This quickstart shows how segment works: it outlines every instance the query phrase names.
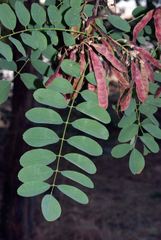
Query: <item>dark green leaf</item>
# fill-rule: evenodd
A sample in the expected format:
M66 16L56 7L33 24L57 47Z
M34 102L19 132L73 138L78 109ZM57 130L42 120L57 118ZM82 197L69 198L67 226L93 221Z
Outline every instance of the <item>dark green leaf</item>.
M73 61L68 59L66 59L61 63L61 67L64 72L69 75L74 77L79 78L80 76L80 67L79 63Z
M61 184L62 185L58 185L57 188L63 193L67 196L71 198L77 202L81 204L87 204L89 201L87 196L84 192L77 188L73 186L69 185Z
M138 134L139 126L137 124L133 124L129 126L122 129L119 134L118 138L119 142L127 142L129 141Z
M16 1L15 6L16 15L17 15L19 21L22 25L26 27L30 22L30 14L28 10L25 6L23 2L19 1Z
M97 120L102 122L103 123L108 124L111 120L110 116L106 110L102 108L97 105L96 105L91 102L84 102L82 103L78 105L77 105L76 109L81 112Z
M131 113L135 111L136 107L136 103L135 99L132 98L132 99L128 108L125 112L125 113L127 116L131 115Z
M108 139L109 135L109 133L105 126L98 122L94 120L85 118L81 118L83 119L74 120L76 121L72 122L72 126L77 129L84 132L97 138L104 139L104 140Z
M31 182L27 182L23 184L19 187L17 191L18 195L25 197L31 197L36 196L47 191L50 187L51 186L47 183L38 181L29 181Z
M45 35L39 31L33 31L32 34L32 40L35 44L36 45L36 49L39 49L41 51L45 50L47 47L47 39Z
M75 40L74 36L69 33L65 32L63 32L63 36L64 44L67 46L71 46L75 44Z
M80 26L81 22L80 15L80 9L78 8L70 8L70 9L66 11L64 18L66 24L70 27L76 26Z
M56 198L51 195L52 194L48 194L44 196L41 203L41 207L43 215L46 220L50 222L53 221L57 220L60 217L61 213L61 207L59 203Z
M46 180L52 176L54 171L49 167L44 165L38 164L36 165L31 165L23 168L19 171L18 176L19 180L22 182L38 181L42 181Z
M132 146L129 144L120 144L118 145L113 148L111 153L114 158L121 158L125 156L132 150Z
M135 174L140 174L144 168L145 166L145 161L143 155L136 149L134 149L131 153L129 161L129 167L132 173Z
M11 83L9 81L5 80L0 80L0 104L4 103L8 98L10 91L11 87Z
M94 156L98 156L102 155L102 151L103 153L101 146L94 140L88 137L84 136L78 136L80 135L71 137L68 139L67 140L68 143L76 148L89 154L90 155Z
M59 27L58 26L61 22L62 21L62 17L61 13L55 5L51 5L49 6L47 12L48 10L49 21L50 19L51 24L55 25L55 27Z
M42 6L39 5L41 4L33 3L31 9L31 15L33 19L35 22L36 23L40 26L42 26L46 21L46 13Z
M72 93L73 93L73 89L74 91L72 84L67 80L63 78L59 77L57 78L53 79L55 80L47 87L49 88L59 92L63 94Z
M11 47L7 44L1 41L0 42L0 54L5 57L7 61L12 61L13 59L13 55Z
M116 28L125 32L129 32L131 28L128 22L120 17L115 15L109 15L108 17L108 21Z
M36 147L40 147L45 146L51 144L53 144L59 141L59 139L56 133L53 131L47 128L43 127L34 127L29 129L23 134L23 138L26 143L31 146Z
M37 44L34 40L33 42L33 38L32 35L25 33L21 33L20 35L23 42L28 46L34 49L37 49Z
M20 77L22 81L27 88L27 89L32 90L36 89L36 85L35 84L37 77L37 76L30 73L23 73L19 75L21 76Z
M98 106L98 97L96 93L92 91L88 90L83 90L85 91L80 92L81 97L86 101L89 102L90 101L97 104Z
M1 4L0 5L0 20L1 22L4 26L5 27L8 29L13 30L15 29L17 20L15 14L9 5L5 3Z
M128 116L124 115L118 124L118 127L122 128L127 127L134 123L136 120L136 112L132 112L131 115Z
M155 81L160 82L161 82L161 72L157 71L154 72L154 77Z
M57 108L62 108L62 109L67 107L67 103L65 99L60 93L56 92L53 90L49 89L45 89L41 88L41 89L36 90L33 95L35 100L40 103L45 105Z
M12 37L9 37L9 39L14 45L21 54L25 57L26 57L26 53L24 48L20 41Z
M153 136L156 138L161 139L161 130L158 126L148 123L150 124L142 124L142 127Z
M151 152L156 153L158 153L160 149L159 146L155 140L150 134L146 133L144 133L143 136L140 137L141 140Z
M86 77L87 81L92 84L95 85L97 85L94 72L91 72L87 74Z
M47 165L55 161L56 159L56 155L52 151L45 149L34 149L29 151L28 151L23 154L20 159L20 162L21 166L26 167L31 165L31 166L39 164L46 165Z
M71 153L67 154L63 157L67 160L73 164L77 166L85 171L90 174L92 174L96 173L96 168L93 162L88 158L87 157L80 154L74 153Z
M58 39L57 32L55 31L47 31L47 33L49 36L51 40L51 43L56 46L57 45L59 40Z
M58 125L63 123L63 121L59 114L53 110L52 109L37 107L33 108L31 110L27 111L25 115L27 119L33 122L43 124L58 124Z
M90 178L83 174L75 171L65 170L63 171L61 171L61 175L63 175L63 176L68 178L86 187L90 188L94 188L94 185Z

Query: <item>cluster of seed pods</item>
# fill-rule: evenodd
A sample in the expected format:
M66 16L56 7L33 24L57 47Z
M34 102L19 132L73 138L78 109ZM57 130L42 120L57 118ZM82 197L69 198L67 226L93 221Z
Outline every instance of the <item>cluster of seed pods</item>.
M107 82L114 78L118 81L120 95L118 101L118 106L120 106L121 111L125 111L129 105L132 97L133 91L135 91L140 102L145 102L148 96L149 90L149 82L154 82L154 70L161 69L161 63L151 55L149 51L135 44L139 33L147 24L154 17L156 37L159 43L161 43L161 7L157 9L149 11L134 28L133 33L133 40L129 44L127 49L120 47L122 46L108 36L99 37L94 40L91 38L84 40L78 45L76 45L65 50L63 54L58 59L58 65L54 74L50 77L46 83L46 86L50 85L55 78L59 77L63 77L72 83L75 93L67 98L76 98L79 92L83 86L88 88L88 90L97 92L98 102L101 107L105 109L108 107L109 89ZM69 76L62 72L61 68L61 64L64 58L80 63L80 74L84 79L81 85L79 84L80 78L76 78ZM88 72L93 72L96 80L96 86L85 81L85 76ZM156 94L156 96L161 95L161 90L159 89Z

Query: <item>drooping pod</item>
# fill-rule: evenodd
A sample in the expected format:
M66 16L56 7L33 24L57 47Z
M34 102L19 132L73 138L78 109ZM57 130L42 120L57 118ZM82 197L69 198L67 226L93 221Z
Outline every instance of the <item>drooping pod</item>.
M109 61L113 67L114 67L118 70L122 72L127 72L127 70L126 66L125 66L114 56L112 52L110 52L106 46L102 44L93 44L95 43L91 44L95 49L98 53L99 53Z
M133 30L133 43L136 44L136 42L138 35L148 23L152 18L154 13L154 10L150 10L135 26Z
M143 78L142 74L138 66L138 64L133 61L132 60L131 67L131 71L132 79L136 85L136 90L138 98L141 102L145 102L146 98L147 100L148 94L148 90L147 85L146 87L147 81L146 84Z
M129 106L131 101L132 95L132 90L130 89L127 90L129 91L124 91L124 95L123 93L119 100L119 105L120 107L122 112L123 112L127 109L128 109Z
M145 61L145 60L149 62L150 62L151 65L155 66L155 67L160 69L161 67L161 63L151 55L148 51L143 48L135 46L134 48L137 52L138 51L139 56Z
M108 106L108 93L106 79L106 73L102 63L99 56L94 52L92 48L89 47L89 49L90 57L91 61L95 76L97 84L97 88L98 100L100 106L106 109Z
M156 9L154 15L154 19L155 31L155 35L156 37L158 42L161 43L161 7L160 7Z
M126 89L130 87L130 85L127 79L123 74L124 73L119 72L119 71L112 67L111 70L111 75L115 76L115 77L118 81L118 82L121 86L122 88Z

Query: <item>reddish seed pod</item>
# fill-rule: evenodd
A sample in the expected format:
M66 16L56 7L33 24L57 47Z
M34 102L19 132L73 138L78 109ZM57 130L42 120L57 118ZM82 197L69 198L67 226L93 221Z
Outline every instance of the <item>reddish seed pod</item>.
M150 62L150 64L151 64L157 68L161 69L159 68L161 68L161 63L153 57L152 56L148 51L140 47L135 46L135 50L138 51L138 52L140 56L143 60L143 61L147 60L146 61Z
M127 110L129 106L131 101L132 96L132 92L130 88L124 95L123 93L123 95L120 99L119 104L122 112L126 110L126 108Z
M158 42L161 43L161 7L160 7L156 9L154 14L154 18L155 32L156 37Z
M93 92L97 91L96 90L96 86L92 85L93 84L88 83L88 90L92 91Z
M144 91L147 97L148 97L149 87L148 75L146 71L145 63L142 61L140 63L141 73L142 79L142 83L144 87Z
M99 57L92 49L93 48L89 48L90 57L91 61L95 76L97 83L97 89L98 99L99 105L105 109L108 107L108 93L106 79L106 75L105 71L103 67L103 65Z
M148 23L152 18L154 13L154 10L150 10L141 20L142 21L139 21L136 25L133 30L133 41L134 45L136 42L136 38L137 40L138 35Z
M131 68L132 80L135 82L136 86L136 90L138 98L141 102L145 102L146 98L147 100L148 94L147 87L143 79L142 73L141 72L137 64L133 60L131 64Z
M144 66L146 70L147 75L150 82L154 82L154 72L152 67L149 63L145 61L144 64L145 62Z
M107 47L102 44L91 44L95 49L96 51L106 58L106 60L107 60L118 70L122 72L127 72L127 68L113 55L114 54L110 52L107 48Z
M124 76L124 75L114 68L112 66L111 71L111 75L112 75L117 79L119 83L122 87L123 88L125 89L130 87L130 85L128 81Z

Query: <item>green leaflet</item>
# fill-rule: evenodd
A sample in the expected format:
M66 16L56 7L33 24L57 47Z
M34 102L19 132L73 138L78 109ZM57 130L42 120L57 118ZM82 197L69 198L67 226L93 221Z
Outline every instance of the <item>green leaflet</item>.
M23 135L23 140L29 145L35 147L41 147L46 146L50 144L53 144L59 141L59 138L55 132L50 129L43 127L35 127L28 129Z
M118 127L122 128L127 127L134 123L136 120L136 112L132 112L131 115L128 116L124 115L118 124Z
M141 124L150 124L148 123L153 124L159 127L159 123L158 120L153 116L155 115L149 115L148 118L144 119Z
M80 76L80 67L79 63L73 61L68 59L65 59L61 64L61 69L67 74L74 77L79 78Z
M27 119L31 121L36 123L51 124L58 124L58 125L63 123L63 121L61 117L58 113L51 109L46 108L42 108L38 107L37 108L33 108L28 111L27 111L25 115Z
M121 158L125 156L132 150L132 146L129 144L121 144L117 145L113 148L111 153L114 158Z
M139 108L139 111L143 114L147 116L154 114L157 110L158 110L156 106L149 105L149 104L145 102L146 103L141 104Z
M83 1L84 0L77 0L77 4L75 1L76 0L70 0L70 6L74 8L76 7L76 8L81 6L81 5Z
M14 45L21 54L25 57L26 57L26 52L23 46L20 41L12 37L9 37L9 39Z
M60 24L62 20L62 16L61 13L55 5L50 5L47 10L50 22L52 22L50 23L56 26L54 27L59 27L59 23Z
M158 82L161 82L161 72L159 72L155 71L154 74L154 80Z
M65 99L61 94L50 89L46 89L41 88L37 90L36 90L33 95L35 100L40 103L45 105L53 107L62 109L67 107L67 103Z
M98 106L98 97L96 93L89 90L85 90L81 92L80 93L81 97L86 101L89 102L90 101L97 104Z
M52 89L59 92L63 94L72 93L73 93L73 89L74 91L72 84L67 80L63 78L59 77L60 78L55 78L53 82L47 87L50 89Z
M21 38L24 43L28 46L34 49L39 49L41 51L45 50L47 47L47 39L46 37L42 32L38 31L33 31L32 34L22 33L21 34Z
M36 59L38 60L31 60L31 63L34 68L42 75L46 76L46 74L49 68L50 64L42 61L43 60Z
M130 113L133 113L135 111L136 107L136 100L132 98L130 104L128 108L125 112L125 114L128 116L132 114Z
M81 118L83 119L74 120L76 121L72 122L72 126L77 129L84 132L97 138L104 139L104 140L108 139L109 135L109 133L105 126L104 126L100 123L94 120L85 118Z
M66 24L70 27L76 26L80 26L81 22L80 15L80 9L79 7L77 8L71 8L66 11L64 18Z
M145 166L145 161L143 155L136 149L134 149L131 153L129 161L129 167L132 173L135 174L140 174L144 168Z
M11 84L9 81L5 80L0 80L0 104L4 103L8 98L10 92Z
M92 103L93 102L83 102L76 106L76 109L81 112L97 120L102 122L103 123L108 124L111 120L110 116L107 111L97 105Z
M50 60L52 60L55 55L57 54L57 50L54 48L53 47L51 43L50 45L48 45L46 49L42 52L43 56L44 56Z
M50 187L51 186L47 183L39 181L31 181L29 182L23 183L18 189L17 191L18 195L25 197L31 197L36 196L47 191Z
M159 127L149 123L150 124L142 124L142 127L153 136L156 138L161 139L161 129Z
M127 142L129 141L138 134L139 126L137 124L133 124L129 126L122 129L119 134L118 138L119 142Z
M14 30L16 26L17 20L15 14L9 5L5 3L1 4L0 5L0 20L3 26L10 30Z
M161 107L161 98L156 98L152 95L150 95L147 100L146 103L147 103L153 106L157 107Z
M94 188L94 185L90 178L83 174L75 171L65 170L63 171L61 171L61 175L74 181L88 188Z
M5 57L8 62L9 60L9 62L13 60L13 53L11 47L7 44L1 41L0 42L0 54Z
M67 139L67 141L68 143L78 149L85 152L90 155L94 156L98 156L102 155L102 151L103 152L101 147L97 142L92 139L89 138L85 136L74 136Z
M21 166L25 167L30 166L41 164L42 165L48 165L56 160L56 155L52 151L45 149L33 149L35 150L31 150L26 152L21 156L20 161Z
M86 76L87 81L92 84L95 85L97 85L94 72L89 72Z
M61 207L57 199L51 195L49 194L48 194L44 196L41 203L41 207L43 215L46 220L50 222L53 221L57 220L60 217L61 213Z
M48 43L47 45L47 39L46 37L42 32L38 31L33 31L32 34L32 40L36 45L36 49L40 49L38 50L43 51L47 48Z
M59 40L57 34L57 32L55 31L47 31L47 33L49 36L52 44L56 46L58 44Z
M20 1L16 1L15 4L15 9L17 17L20 23L24 26L25 26L25 27L29 25L30 21L30 14L27 8L25 7L24 3Z
M75 40L74 36L70 33L64 32L63 31L63 36L64 44L67 46L71 46L75 44L76 43Z
M67 196L71 198L77 202L81 204L88 204L89 201L87 196L84 192L77 188L73 186L69 185L61 184L62 185L58 185L57 188L63 193Z
M31 15L33 19L35 22L36 23L40 26L42 26L46 21L46 13L43 7L36 3L33 3L31 9Z
M37 76L33 74L29 73L24 73L20 74L20 77L22 81L27 88L27 89L32 90L36 89L36 82Z
M4 59L0 59L0 69L13 71L17 71L17 66L15 62L13 61L8 62L8 61Z
M131 28L128 22L120 17L115 15L109 15L108 17L108 21L116 28L125 32L129 32Z
M64 158L73 164L77 166L83 170L90 174L92 174L96 173L96 168L93 162L88 158L87 157L77 153L71 153L64 155Z
M21 182L40 181L42 181L46 180L52 176L54 171L49 167L44 165L38 164L37 165L33 165L27 166L21 169L18 174L18 177Z
M150 134L146 133L144 133L143 136L140 137L141 140L151 152L156 153L158 153L160 149L159 146L155 140Z

